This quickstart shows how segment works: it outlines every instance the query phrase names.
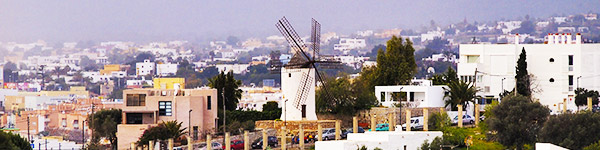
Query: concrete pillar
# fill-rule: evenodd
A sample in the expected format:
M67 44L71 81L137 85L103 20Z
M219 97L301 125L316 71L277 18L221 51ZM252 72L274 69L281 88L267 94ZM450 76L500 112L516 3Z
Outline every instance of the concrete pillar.
M187 146L188 150L193 150L193 141L191 137L189 135L187 138Z
M564 98L563 101L563 114L567 112L567 98Z
M133 141L130 145L130 149L132 150L136 150L136 145Z
M268 141L268 138L266 129L263 129L262 133L262 137L263 141ZM267 149L268 144L268 142L263 142L262 149L265 150ZM267 144L263 144L266 143L267 143Z
M212 145L211 147L212 143L212 138L210 134L208 134L206 139L207 147L206 146L207 150L212 150Z
M475 119L475 125L477 126L479 123L480 112L479 110L480 104L475 104L475 116L474 121Z
M353 117L353 133L358 133L358 122L357 117Z
M286 150L287 148L287 132L285 127L286 126L282 127L281 134L281 150ZM263 144L265 143L264 141ZM267 141L266 143L268 143Z
M462 105L457 105L458 109L458 127L463 127L463 109Z
M250 147L249 142L250 144L249 136L249 132L250 131L246 130L244 132L244 150L250 150ZM266 142L267 144L268 146L268 141ZM229 141L228 144L230 143Z
M390 128L391 130L389 131L395 131L395 128L397 124L397 122L395 118L396 118L396 114L395 109L393 112L392 110L391 119L391 126L390 124L391 128Z
M423 131L428 131L428 119L429 115L428 114L428 110L427 108L423 108Z
M231 133L227 132L225 134L225 144L224 142L225 146L225 150L230 150L231 148L231 143L230 134Z
M154 150L154 146L155 144L153 140L150 140L149 143L149 150Z
M305 137L303 128L302 124L299 124L299 136L298 134L299 140L299 145L301 150L304 150L304 137Z
M388 131L393 131L394 130L393 126L394 127L392 124L392 114L390 113L388 113L388 124L389 126Z
M406 113L406 118L405 116L406 120L406 131L411 131L411 126L410 121L411 117L411 113L410 109L405 109Z
M372 115L371 118L371 124L370 122L371 131L374 131L372 132L376 131L376 127L375 129L376 125L376 123L375 119L376 115Z
M592 111L592 107L593 103L592 101L592 97L588 97L587 100L587 102L588 106L587 104L588 110L588 111Z
M335 138L336 140L340 140L341 139L340 132L341 134L341 129L340 122L341 121L337 120L335 122Z
M317 134L318 133L317 137L318 141L322 141L322 137L323 133L322 134L323 130L322 132L322 127L320 123L316 123L318 124Z
M174 145L174 140L171 138L169 138L168 141L168 149L171 150L173 149Z

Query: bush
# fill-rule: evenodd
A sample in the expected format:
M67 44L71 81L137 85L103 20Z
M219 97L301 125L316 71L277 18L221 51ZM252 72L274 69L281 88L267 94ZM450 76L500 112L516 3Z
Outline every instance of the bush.
M439 137L435 137L434 140L433 139L431 143L428 143L428 140L425 140L423 144L422 144L420 149L423 150L437 150L441 149L441 145L443 145L443 139Z
M551 143L570 149L582 149L582 148L600 140L600 128L597 127L600 126L600 113L583 112L576 114L564 114L556 116L551 116L545 123L540 132L539 136L542 142L547 142Z
M583 150L600 150L600 141L599 141L595 143L594 143L583 148Z
M8 132L0 131L0 148L8 150L31 150L30 144L27 140L16 134L15 134Z
M465 128L459 128L449 127L445 127L443 131L443 138L444 144L455 145L461 147L462 147L466 146L464 142L465 138L470 135L473 135L474 133Z
M434 131L439 131L443 129L445 127L447 127L451 125L451 121L447 114L447 113L442 112L438 112L436 113L432 113L430 117L429 116L428 124L429 130Z

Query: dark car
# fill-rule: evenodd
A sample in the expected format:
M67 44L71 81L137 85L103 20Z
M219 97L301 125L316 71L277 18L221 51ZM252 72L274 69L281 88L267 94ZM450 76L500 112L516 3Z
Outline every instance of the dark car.
M277 137L273 136L268 136L268 146L273 147L271 148L277 147L278 143L278 141ZM254 149L262 149L263 143L262 138L259 138L253 142L251 146Z
M349 129L342 133L341 137L343 138L347 138L347 134L350 133L354 133L352 128ZM365 131L362 127L358 127L358 133L364 133Z
M244 141L240 140L232 140L230 146L232 147L229 147L233 150L243 150L244 148ZM223 147L223 149L227 148L225 147L226 145L221 146Z

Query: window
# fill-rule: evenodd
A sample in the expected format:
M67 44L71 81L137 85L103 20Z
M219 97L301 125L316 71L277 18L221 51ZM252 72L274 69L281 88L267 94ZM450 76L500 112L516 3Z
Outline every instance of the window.
M555 59L551 58L550 57L549 62L554 62L554 60Z
M159 116L171 116L172 114L172 102L170 101L159 101Z
M549 81L550 82L554 82L555 81L554 78L550 78Z
M66 118L62 118L61 123L62 127L64 128L68 127L67 126Z
M573 65L573 55L569 55L568 58L569 65Z
M78 120L74 120L73 123L73 129L79 129L79 125Z
M127 106L145 106L145 102L146 94L127 94L126 100L127 102Z
M479 55L467 55L467 63L479 63Z
M569 85L572 86L573 84L573 76L571 75L570 74L568 78L569 80Z
M142 124L143 120L143 116L142 113L127 113L126 116L126 124Z
M211 110L212 104L211 96L207 96L207 110Z

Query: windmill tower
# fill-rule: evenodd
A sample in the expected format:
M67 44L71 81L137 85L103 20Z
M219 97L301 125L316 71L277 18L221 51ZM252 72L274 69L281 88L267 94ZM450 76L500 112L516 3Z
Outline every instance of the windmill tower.
M334 66L335 64L339 64L339 61L327 60L322 60L319 58L320 36L320 24L314 19L312 19L311 42L307 47L298 35L285 17L284 17L277 22L276 26L289 43L293 55L290 61L284 65L272 65L271 70L280 70L281 76L281 83L284 105L282 108L282 114L281 119L293 121L298 120L317 120L315 102L315 96L316 82L317 80L323 83L322 75L319 73L318 66Z

